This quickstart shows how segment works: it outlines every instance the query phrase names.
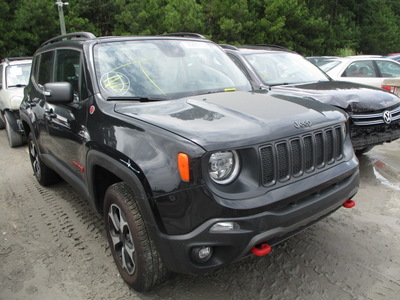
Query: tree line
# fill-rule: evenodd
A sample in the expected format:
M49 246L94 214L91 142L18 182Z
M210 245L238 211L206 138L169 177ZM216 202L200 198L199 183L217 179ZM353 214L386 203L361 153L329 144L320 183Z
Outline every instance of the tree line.
M385 54L400 51L400 0L394 0L253 0L66 0L70 4L63 7L67 32L89 31L97 36L112 35L155 35L174 32L194 32L199 33L218 43L228 43L236 45L251 44L278 44L307 56L316 55ZM30 56L45 41L60 34L60 26L56 0L0 0L0 57L19 56Z

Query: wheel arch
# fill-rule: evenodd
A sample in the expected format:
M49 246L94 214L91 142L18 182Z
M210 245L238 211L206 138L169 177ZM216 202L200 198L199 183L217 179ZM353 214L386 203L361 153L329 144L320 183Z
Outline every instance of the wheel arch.
M108 152L107 154L98 150L89 150L87 157L87 172L89 189L92 196L92 203L97 211L103 216L104 198L107 188L113 184L120 182L124 182L130 187L132 191L138 198L138 204L145 221L147 225L153 226L160 221L160 218L156 218L158 212L152 199L152 192L145 176L138 166L128 158L121 154L111 156ZM162 224L157 224L162 226Z
M25 136L27 137L32 130L31 126L23 119L21 119L23 128L24 130Z

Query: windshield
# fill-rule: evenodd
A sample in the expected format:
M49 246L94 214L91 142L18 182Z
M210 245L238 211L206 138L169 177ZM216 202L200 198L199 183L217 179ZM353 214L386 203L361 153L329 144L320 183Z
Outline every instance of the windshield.
M245 54L245 57L252 66L259 77L265 85L270 85L291 84L320 81L329 81L328 77L316 66L301 56L293 53L283 52L264 52L256 51L250 54Z
M181 97L222 91L245 90L251 90L250 83L237 67L217 45L202 41L172 40L162 39L158 40L141 40L105 43L96 45L94 51L96 73L101 92L106 98L115 97L165 99L172 99Z
M321 66L320 68L325 72L327 72L331 70L342 63L340 60L336 60L332 61L326 64Z
M6 79L7 87L19 87L24 86L28 84L31 67L31 64L17 64L19 65L14 65L6 67Z

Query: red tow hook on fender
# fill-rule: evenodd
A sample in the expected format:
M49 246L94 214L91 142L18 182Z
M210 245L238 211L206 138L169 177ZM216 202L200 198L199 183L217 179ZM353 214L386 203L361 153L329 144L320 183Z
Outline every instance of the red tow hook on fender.
M349 199L345 201L343 205L343 207L348 208L353 208L356 204L356 202L350 199Z
M262 244L261 245L261 249L256 247L253 247L251 250L251 252L257 256L263 256L271 252L272 249L271 246L265 243L264 243Z

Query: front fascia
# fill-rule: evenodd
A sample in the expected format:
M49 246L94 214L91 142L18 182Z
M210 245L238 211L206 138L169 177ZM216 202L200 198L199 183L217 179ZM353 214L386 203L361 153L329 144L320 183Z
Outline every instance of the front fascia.
M293 176L289 179L280 181L266 185L262 185L260 159L257 153L258 145L253 152L247 151L243 153L248 157L242 157L242 163L246 165L238 179L228 186L219 186L207 178L207 160L203 158L203 176L205 185L198 186L193 188L164 195L154 198L166 229L169 234L183 234L191 231L202 223L212 218L222 217L245 216L284 206L289 203L319 192L322 188L339 182L357 170L357 160L352 149L349 137L345 141L343 158L333 163L310 173L306 172L299 176Z
M338 209L346 200L351 198L358 190L359 179L358 162L355 155L351 160L343 164L342 168L337 168L329 174L330 180L324 184L316 186L312 179L302 182L305 186L300 187L303 191L309 189L304 195L295 195L287 199L286 205L274 207L269 206L258 209L238 210L231 210L214 205L208 206L211 202L206 200L211 195L204 189L202 197L200 189L188 192L180 198L173 195L176 199L166 199L164 205L169 205L169 211L174 213L170 215L170 219L182 221L171 224L170 231L173 233L168 235L160 232L154 228L155 232L154 238L166 266L176 272L196 274L203 274L223 265L240 259L250 254L250 249L261 243L267 243L272 246L303 230ZM190 257L191 249L203 246L211 246L214 254L210 260L202 264L194 262ZM226 232L210 232L211 227L218 222L233 222L237 225L236 229ZM193 205L187 206L175 205L194 195L198 195ZM196 226L196 217L207 212L211 218ZM182 226L194 228L191 232L183 233ZM174 211L175 207L180 209Z

